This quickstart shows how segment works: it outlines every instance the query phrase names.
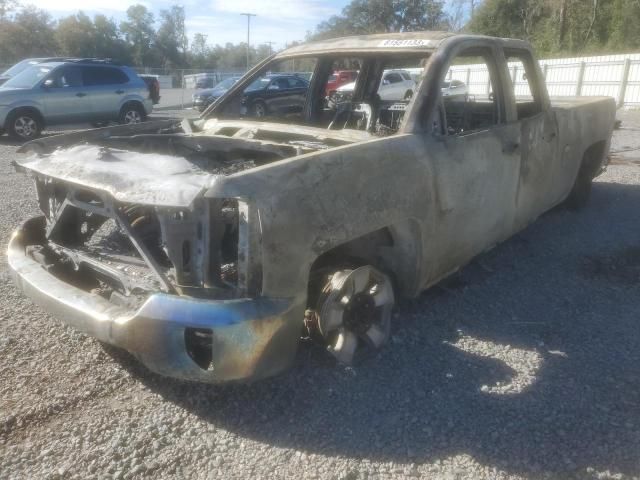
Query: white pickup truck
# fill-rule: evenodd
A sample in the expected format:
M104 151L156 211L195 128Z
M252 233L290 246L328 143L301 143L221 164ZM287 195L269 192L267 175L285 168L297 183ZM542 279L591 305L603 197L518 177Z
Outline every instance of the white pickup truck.
M257 65L194 121L164 121L112 127L45 138L24 145L17 167L33 176L42 213L19 227L10 241L7 257L19 288L47 311L94 337L133 352L148 368L165 375L207 382L254 379L276 374L292 363L301 336L316 338L342 363L353 362L361 347L381 347L388 338L395 299L415 296L488 249L521 230L555 205L583 206L588 199L592 180L605 169L616 108L612 98L569 98L550 101L541 72L529 45L524 41L436 32L412 32L342 38L294 46ZM294 63L313 70L303 110L280 117L258 119L243 116L244 89L266 72L288 71ZM440 90L453 65L480 61L486 64L486 77L478 90L449 101ZM385 69L425 68L410 99L386 101L376 94ZM327 109L324 97L328 78L337 67L360 70L351 100L336 110ZM516 97L507 62L520 61L530 90Z

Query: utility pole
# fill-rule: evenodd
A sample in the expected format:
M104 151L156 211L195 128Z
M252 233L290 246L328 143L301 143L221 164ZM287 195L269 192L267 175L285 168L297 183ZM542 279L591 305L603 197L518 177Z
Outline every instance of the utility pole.
M272 54L272 45L277 42L270 41L266 41L268 42L264 42L264 43L269 45L269 56L273 55Z
M248 71L250 67L250 18L253 16L257 16L256 14L248 13L241 13L240 15L246 16L247 18L247 53L246 51L247 57L247 67L246 65L247 71Z

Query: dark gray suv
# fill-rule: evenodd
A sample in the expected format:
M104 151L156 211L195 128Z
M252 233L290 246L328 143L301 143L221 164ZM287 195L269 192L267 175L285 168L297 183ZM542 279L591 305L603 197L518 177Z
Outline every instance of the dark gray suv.
M5 131L11 136L20 140L30 140L37 137L45 125L87 122L98 125L112 121L116 121L125 124L142 122L154 107L146 84L132 69L107 61L87 59L72 59L63 61L39 63L28 67L0 86L0 133Z

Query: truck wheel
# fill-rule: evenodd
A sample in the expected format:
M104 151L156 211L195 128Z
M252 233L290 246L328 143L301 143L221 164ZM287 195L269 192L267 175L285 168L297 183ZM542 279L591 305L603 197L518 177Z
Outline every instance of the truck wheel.
M571 191L565 202L567 207L572 210L580 210L587 206L590 197L592 186L592 178L581 169L578 175Z
M262 118L266 116L267 114L267 108L265 103L261 101L258 101L253 104L252 109L253 116L257 117L258 118Z
M42 128L41 122L39 116L31 110L20 110L13 112L7 117L6 126L8 134L13 138L20 141L29 141L35 139L40 135Z
M119 123L124 124L136 124L140 123L144 121L146 115L144 109L139 105L135 103L131 103L125 105L121 110L119 118Z
M339 270L328 276L326 283L322 289L315 312L318 330L327 344L327 350L341 363L350 365L359 346L366 345L376 348L381 347L389 337L392 308L394 304L393 284L388 276L371 266L367 265L354 269Z

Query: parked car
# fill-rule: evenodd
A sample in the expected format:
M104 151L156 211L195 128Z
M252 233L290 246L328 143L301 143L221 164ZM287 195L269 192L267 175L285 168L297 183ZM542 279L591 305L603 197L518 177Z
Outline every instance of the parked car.
M161 97L160 94L160 85L157 76L143 74L139 74L139 77L144 81L147 86L149 93L149 97L152 101L153 105L157 105L159 102Z
M25 59L19 62L11 67L7 70L0 74L0 85L4 84L8 80L30 66L46 62L55 62L64 60L64 58L58 57L49 57L45 58L33 58Z
M445 97L466 97L468 94L468 90L467 85L463 82L459 80L451 80L449 81L444 81L441 86L442 96Z
M192 95L192 99L194 107L201 112L205 110L208 106L221 96L238 81L242 77L236 76L222 80L214 87L209 89L205 89L197 92Z
M288 74L272 74L259 77L246 87L241 101L242 105L241 115L259 117L271 115L275 116L302 111L304 104L309 83L304 79L296 75Z
M335 94L336 90L343 85L354 82L358 74L358 70L341 70L333 72L327 81L325 88L325 96L329 98L330 97Z
M390 101L395 101L408 100L412 97L415 86L415 82L407 71L401 70L386 70L383 74L378 90L378 94L381 100ZM351 82L338 88L335 97L335 103L341 103L351 97L355 87L355 82Z
M212 88L214 85L214 78L212 77L203 77L196 80L195 87L197 89L205 89Z
M613 98L583 97L550 102L539 65L527 41L439 32L415 32L360 36L311 42L285 49L237 82L198 121L168 120L49 137L28 143L19 152L29 154L16 160L17 168L33 176L42 214L28 220L11 236L7 259L18 287L46 311L101 341L124 348L152 370L164 375L208 382L256 379L279 373L293 362L301 335L320 341L339 362L349 364L360 349L381 347L389 337L395 299L415 296L490 248L514 234L560 203L576 208L586 205L593 180L606 166L616 108ZM287 123L240 117L252 92L266 92L271 83L294 80L293 76L265 74L283 64L304 61L316 65L302 113ZM488 64L494 100L451 101L443 97L442 81L451 65L481 58ZM324 86L332 65L346 57L362 59L356 98L345 108L331 113L324 108ZM380 101L376 92L386 66L427 64L410 102ZM532 96L524 101L516 98L506 57L519 59L525 67Z
M48 62L31 65L0 86L0 132L5 131L11 136L20 140L30 140L38 136L45 125L86 122L93 123L116 121L123 123L140 123L152 111L153 105L145 82L130 68L106 61L75 59L56 62Z

